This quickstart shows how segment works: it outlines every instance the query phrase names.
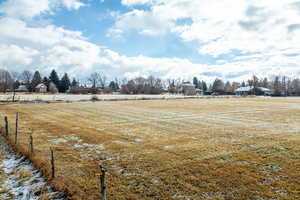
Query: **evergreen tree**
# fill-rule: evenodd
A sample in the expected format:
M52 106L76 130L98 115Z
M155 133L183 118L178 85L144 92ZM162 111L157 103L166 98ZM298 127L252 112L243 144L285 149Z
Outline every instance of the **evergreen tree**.
M59 92L64 93L70 88L71 84L70 80L67 73L65 73L61 80L59 84Z
M273 87L275 97L276 96L281 96L281 88L280 77L278 76L276 76L274 80Z
M44 77L42 83L46 85L47 87L47 91L49 91L49 84L50 82L48 78L46 77Z
M21 84L17 79L14 84L14 89L18 89Z
M264 78L262 83L262 87L267 88L269 87L269 83L267 78Z
M30 91L34 91L37 86L41 83L42 83L42 79L40 74L39 71L36 71L34 74L34 75L31 81L30 87Z
M57 72L54 70L53 69L49 77L49 84L51 81L54 85L55 84L56 87L58 87L60 82Z
M113 90L111 91L116 91L116 85L114 81L111 81L109 85L109 87Z
M224 92L224 82L220 79L216 78L218 79L215 79L215 80L212 87L212 91L218 93L223 94Z
M115 89L118 90L120 89L119 85L117 81L115 81Z
M74 87L78 86L78 83L74 77L71 84L72 87Z
M199 83L197 77L194 77L193 79L193 83L197 89L198 87L199 89Z
M205 81L202 81L202 85L201 83L203 92L206 92L208 89L207 85Z
M224 89L226 93L232 93L232 91L233 93L231 84L228 80L225 85L225 88Z

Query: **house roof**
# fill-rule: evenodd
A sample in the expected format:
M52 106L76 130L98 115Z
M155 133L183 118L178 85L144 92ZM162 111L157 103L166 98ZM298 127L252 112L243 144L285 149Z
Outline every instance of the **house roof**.
M35 87L38 88L43 88L48 87L44 84L42 83L40 84L39 84Z
M185 86L188 87L186 86L191 87L195 87L195 85L188 82L185 82L181 84L181 86Z
M254 87L252 86L247 86L245 87L241 87L235 90L235 92L251 92L249 91L253 90ZM270 89L262 87L258 87L259 90L263 92L270 92Z
M259 87L260 90L264 92L271 92L271 90L267 88L261 87Z
M249 92L254 88L251 86L247 86L245 87L241 87L235 90L237 92Z
M27 87L24 85L20 85L17 90L27 90Z

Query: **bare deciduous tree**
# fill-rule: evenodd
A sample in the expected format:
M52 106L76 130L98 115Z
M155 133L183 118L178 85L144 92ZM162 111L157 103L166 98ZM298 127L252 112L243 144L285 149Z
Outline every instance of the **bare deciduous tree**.
M32 72L28 71L29 70L24 70L20 75L20 79L28 88L30 84L33 77L33 76Z
M103 90L105 87L107 82L107 78L103 73L95 72L93 73L92 73L88 79L88 80L92 85L93 88L97 87L101 87Z
M8 89L12 89L13 87L14 81L11 76L9 72L5 70L0 69L0 91L5 93Z
M54 94L58 93L58 90L56 86L53 82L50 82L49 87L49 93L50 91L53 95Z

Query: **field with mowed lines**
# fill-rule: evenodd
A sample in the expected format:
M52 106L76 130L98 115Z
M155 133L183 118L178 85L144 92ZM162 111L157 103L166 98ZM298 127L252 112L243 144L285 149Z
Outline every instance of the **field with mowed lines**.
M118 199L176 199L180 200L199 199L300 199L300 98L246 98L242 99L201 99L126 101L111 101L43 104L22 104L0 105L0 117L9 116L10 130L14 134L14 121L16 112L20 112L19 150L26 154L28 150L28 138L31 133L34 139L35 156L31 159L46 176L50 174L49 155L49 146L54 148L57 177L51 181L56 189L67 192L72 199L99 199L99 164L105 165L108 170L107 182L108 186L108 199L114 200ZM15 141L12 133L11 140Z

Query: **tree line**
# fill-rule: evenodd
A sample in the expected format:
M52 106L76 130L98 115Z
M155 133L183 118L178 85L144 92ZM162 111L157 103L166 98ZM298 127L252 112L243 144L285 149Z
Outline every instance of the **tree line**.
M38 85L43 83L47 86L47 90L50 92L58 92L65 93L73 84L73 86L77 84L77 82L74 78L72 82L71 82L67 73L66 73L60 78L55 70L52 70L52 71L49 76L42 77L40 72L36 70L33 74L32 72L28 70L24 70L24 71L20 73L16 72L10 72L6 70L0 69L0 90L1 92L5 92L14 90L18 88L22 85L26 87L26 89L30 92L35 92L35 90Z
M64 73L60 78L56 71L52 70L49 76L42 76L39 71L32 72L28 70L24 70L23 72L10 72L6 70L0 69L0 92L4 92L16 90L19 86L24 85L29 92L35 92L38 85L43 83L47 88L47 92L58 93L72 92L72 89L77 88L81 88L83 89L90 88L95 90L89 90L96 93L99 89L104 93L119 92L123 94L159 94L166 92L173 94L180 93L183 83L188 83L203 93L208 94L214 93L226 95L227 94L234 94L237 88L249 86L254 88L253 94L257 94L256 89L261 87L271 89L273 96L300 96L300 78L292 78L285 76L275 76L271 79L265 78L260 79L256 76L254 76L248 80L240 82L233 82L227 81L217 78L210 84L203 80L200 80L196 77L193 78L191 82L178 78L163 80L154 76L144 77L139 77L132 79L120 79L116 78L109 81L106 75L97 71L91 74L83 81L77 81L80 79L73 78L72 81L67 73Z

